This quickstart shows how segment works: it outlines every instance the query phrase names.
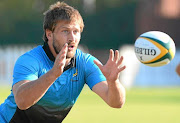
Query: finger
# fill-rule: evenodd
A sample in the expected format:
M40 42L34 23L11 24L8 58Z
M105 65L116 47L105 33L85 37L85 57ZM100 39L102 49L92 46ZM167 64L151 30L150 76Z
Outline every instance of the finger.
M67 51L68 44L66 43L65 43L61 50L63 53L63 51Z
M111 49L110 48L109 60L113 61L114 59L114 51Z
M95 60L94 59L94 63L100 68L100 71L103 65L99 62L100 61Z
M65 63L67 52L68 49L67 48L68 44L67 46L67 42L63 47L60 52L57 56L56 59L56 64L57 62L58 66L62 66L61 63L64 65Z
M58 55L56 58L56 59L58 63L62 62L62 60L66 59L66 56L67 52L65 50L63 51L59 54Z
M66 52L65 52L62 54L61 55L58 62L59 62L59 64L63 62L64 61L65 63L66 57Z
M119 72L123 71L126 67L127 66L124 66L119 68Z
M117 63L119 59L119 51L117 49L115 52L115 56L114 61Z
M68 50L68 44L66 42L57 56L58 57L59 57L63 54L65 53L66 54Z
M59 65L58 63L58 67L63 70L65 65L62 61Z
M65 43L62 49L62 53L64 50L67 54L68 49L68 45L69 44Z
M117 63L118 67L119 66L121 65L124 58L123 57L122 55Z

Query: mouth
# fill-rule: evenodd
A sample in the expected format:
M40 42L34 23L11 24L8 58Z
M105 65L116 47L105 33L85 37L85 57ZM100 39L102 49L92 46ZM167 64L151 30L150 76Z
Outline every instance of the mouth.
M68 50L70 51L74 49L76 47L73 45L68 45Z

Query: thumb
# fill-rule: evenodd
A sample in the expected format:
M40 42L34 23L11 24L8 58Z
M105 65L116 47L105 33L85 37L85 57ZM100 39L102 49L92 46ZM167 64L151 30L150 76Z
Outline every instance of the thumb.
M101 69L103 65L98 61L96 60L94 60L94 63Z

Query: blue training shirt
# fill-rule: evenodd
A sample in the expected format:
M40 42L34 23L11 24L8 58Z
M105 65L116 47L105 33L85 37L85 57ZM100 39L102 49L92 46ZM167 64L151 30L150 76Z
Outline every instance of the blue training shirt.
M99 68L95 65L93 61L97 59L91 55L83 52L77 48L75 56L75 65L63 72L63 73L50 87L43 97L34 105L25 111L21 111L17 106L15 102L13 93L10 94L3 104L0 105L0 123L5 123L10 122L12 118L18 116L19 112L23 112L23 114L27 117L28 121L23 122L36 122L43 121L50 122L48 121L60 122L64 119L76 101L85 83L92 89L94 85L98 83L106 80ZM38 46L30 51L19 57L19 58L16 62L13 73L13 85L20 81L25 80L35 80L45 74L53 67L54 63L55 62L51 61L42 47L43 46Z

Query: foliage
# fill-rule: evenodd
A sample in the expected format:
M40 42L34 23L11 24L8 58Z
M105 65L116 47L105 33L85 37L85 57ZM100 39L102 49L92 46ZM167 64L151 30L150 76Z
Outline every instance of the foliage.
M134 0L130 2L123 0L104 0L96 1L96 7L94 13L88 14L84 11L83 5L83 0L64 0L64 1L78 9L82 15L84 19L85 23L85 27L84 31L82 35L82 39L81 43L88 46L88 48L92 49L101 48L117 48L121 45L125 43L132 43L134 40L134 10L136 5ZM57 1L58 0L12 0L14 1L8 0L0 0L0 28L1 26L0 35L1 39L0 40L0 45L19 44L42 44L43 26L43 12L48 9L49 5Z

